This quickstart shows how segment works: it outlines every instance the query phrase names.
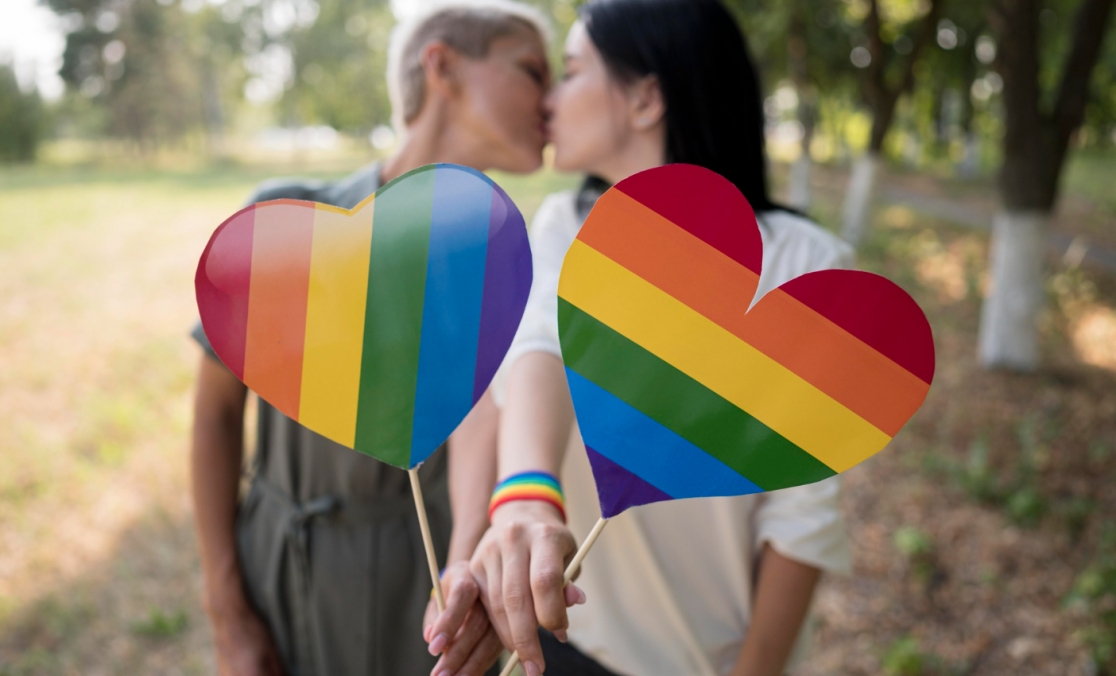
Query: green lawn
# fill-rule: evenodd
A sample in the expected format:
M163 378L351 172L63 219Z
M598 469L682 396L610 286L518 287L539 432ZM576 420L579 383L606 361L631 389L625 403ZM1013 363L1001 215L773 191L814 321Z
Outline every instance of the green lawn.
M98 673L213 674L208 628L199 604L200 582L187 491L186 459L192 379L198 352L186 335L196 316L192 286L195 262L213 228L238 208L255 183L271 175L339 176L355 166L121 170L25 168L0 170L0 483L0 675ZM1003 673L1012 663L1008 643L1029 631L1047 632L1024 675L1086 654L1077 632L1091 616L1062 611L1061 600L1097 550L1100 528L1116 499L1100 480L1116 469L1104 440L1112 437L1116 362L1105 362L1105 332L1116 323L1116 290L1111 275L1053 269L1050 314L1044 321L1044 344L1057 368L1048 373L1016 379L973 369L973 347L988 237L893 206L878 211L875 233L862 251L864 266L887 274L911 291L929 314L939 348L939 373L930 407L896 443L897 448L850 477L846 506L859 564L852 580L830 582L819 604L822 623L815 664L801 674L880 673L880 659L899 644L955 667L987 649L973 674ZM1022 423L1031 414L1060 426L1057 436L1042 437L1048 464L1025 487L1050 506L1021 532L1013 517L1014 492L995 505L976 504L940 468L964 467L975 439L986 439L994 467L1011 474ZM1090 200L1097 227L1112 227L1110 158L1081 158L1067 171L1067 192ZM572 177L543 172L529 177L496 177L529 218L546 194L575 185ZM838 213L843 173L827 169L812 212L832 228ZM912 529L931 543L933 560L908 567L889 535ZM1069 542L1061 510L1086 503L1082 540ZM919 575L926 567L947 572L930 609ZM980 622L985 607L999 614L995 626ZM1023 584L1030 576L1044 577L1038 592ZM989 634L987 645L968 640L981 631ZM1014 533L1010 544L996 549L1005 532ZM1037 615L1047 619L1039 630L1028 624Z

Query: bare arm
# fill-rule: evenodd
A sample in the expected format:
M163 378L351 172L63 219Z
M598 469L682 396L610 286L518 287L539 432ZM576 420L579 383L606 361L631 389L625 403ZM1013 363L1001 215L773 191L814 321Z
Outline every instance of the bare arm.
M537 676L545 668L536 630L540 624L563 638L568 624L566 608L574 599L584 600L583 594L574 587L563 590L563 569L576 550L576 543L557 509L546 502L520 501L503 504L492 515L492 525L479 543L471 565L490 619L505 646L519 651L527 676ZM532 352L517 359L509 376L507 403L501 414L499 436L499 477L504 477L524 471L539 470L559 474L573 419L573 410L561 360L552 354Z
M469 568L469 561L488 524L487 508L496 480L497 463L496 440L500 413L488 390L449 439L449 488L453 517L453 528L442 582L446 595L446 612L439 616L432 599L428 606L424 626L424 634L432 654L443 654L431 673L481 673L494 663L502 649L502 644L489 622L483 606L479 600L479 588Z
M753 612L748 632L732 671L732 676L782 676L786 663L810 606L813 593L821 573L819 569L790 559L777 552L766 543L760 557Z
M500 412L493 399L490 391L486 391L475 407L451 436L449 442L449 490L453 516L453 528L446 564L469 560L488 525L487 511L490 497L496 482L497 468L496 446Z
M198 376L191 455L192 495L205 587L205 605L213 625L220 673L224 676L250 676L277 675L281 673L280 662L268 631L251 607L246 597L236 550L235 520L243 454L243 427L247 388L216 359L203 355Z

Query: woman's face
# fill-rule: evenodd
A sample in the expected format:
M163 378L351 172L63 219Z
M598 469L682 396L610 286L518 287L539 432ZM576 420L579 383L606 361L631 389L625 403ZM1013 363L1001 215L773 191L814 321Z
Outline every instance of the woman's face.
M530 172L538 168L542 161L542 150L546 142L544 97L550 84L550 70L541 38L533 29L525 29L493 40L485 57L481 59L463 59L459 72L461 79L461 103L458 121L484 155L483 165L502 170L516 172Z
M550 118L548 128L550 137L555 147L555 166L559 171L582 172L607 176L605 168L629 142L633 131L630 121L630 100L625 88L612 78L601 55L591 40L583 23L578 20L571 28L566 40L564 59L565 72L562 80L551 92L546 102Z

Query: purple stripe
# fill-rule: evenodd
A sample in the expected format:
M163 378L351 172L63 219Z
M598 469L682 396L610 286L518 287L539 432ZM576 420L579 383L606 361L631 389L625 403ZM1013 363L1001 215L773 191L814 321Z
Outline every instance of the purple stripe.
M531 286L532 276L531 254L523 217L507 194L498 186L493 184L484 286L473 392L474 403L481 397L495 375L513 339L523 314Z
M673 499L669 495L586 445L586 450L598 490L599 500L603 518L610 518L631 507Z

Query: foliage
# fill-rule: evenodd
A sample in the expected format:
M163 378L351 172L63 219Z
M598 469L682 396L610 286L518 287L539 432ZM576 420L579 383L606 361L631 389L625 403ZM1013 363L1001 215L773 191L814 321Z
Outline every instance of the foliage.
M33 160L44 130L43 117L43 107L37 91L26 92L22 91L11 67L7 65L0 65L0 162L24 162Z
M921 676L926 673L931 659L922 650L917 640L908 636L898 639L887 648L882 660L882 670L888 676Z
M1116 524L1109 523L1105 525L1095 558L1091 565L1079 574L1070 593L1065 600L1066 605L1084 607L1092 617L1092 623L1083 630L1081 637L1089 649L1100 676L1111 676L1116 674Z
M132 626L133 632L140 635L158 639L170 638L182 633L187 628L188 620L186 612L180 609L172 613L165 613L159 609L152 609L148 617L141 621L135 622Z
M916 579L925 584L931 581L938 569L934 544L929 535L916 527L910 526L903 526L895 531L892 537L893 543L898 551L906 557L909 563L911 572Z

